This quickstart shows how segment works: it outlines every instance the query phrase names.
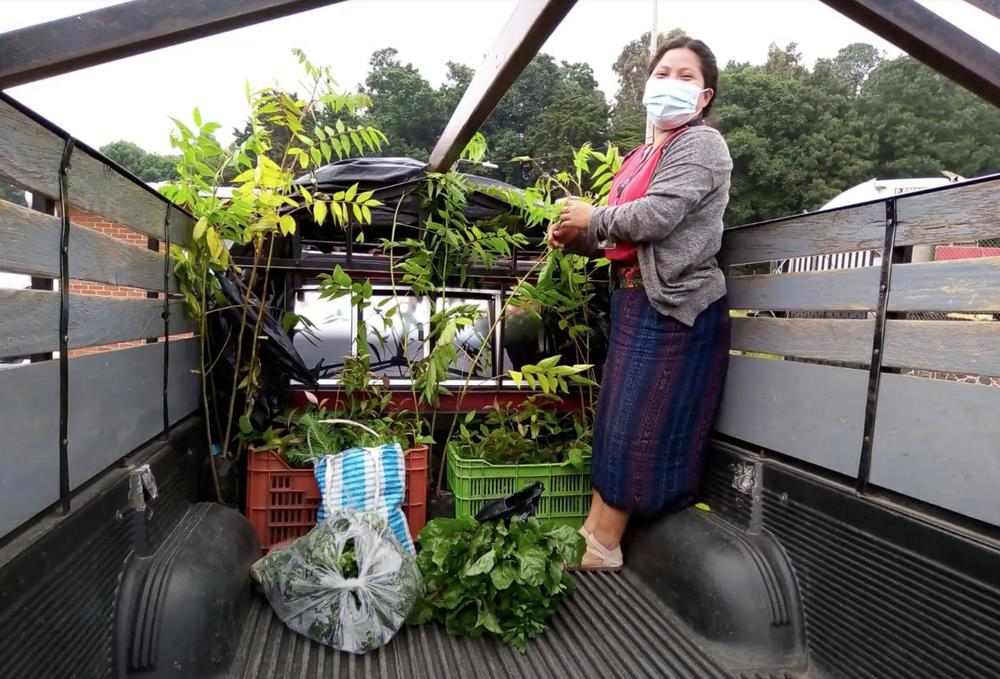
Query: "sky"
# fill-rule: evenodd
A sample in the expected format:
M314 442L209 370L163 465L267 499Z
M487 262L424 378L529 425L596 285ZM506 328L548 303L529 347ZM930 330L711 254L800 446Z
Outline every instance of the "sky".
M515 0L353 0L13 88L7 93L94 147L124 138L157 153L169 153L170 115L187 119L197 105L205 118L222 123L226 132L246 120L244 82L262 86L278 83L289 89L299 82L298 66L290 51L295 47L303 49L314 63L330 65L343 88L354 88L365 79L371 52L389 46L397 48L403 61L413 63L436 86L443 80L447 60L477 66L516 4ZM797 42L807 63L833 55L850 42L867 41L895 57L901 51L816 0L658 0L658 29L665 32L677 26L710 44L722 65L731 60L762 63L771 43ZM654 0L580 0L542 49L560 60L589 62L605 95L611 99L619 87L611 66L624 45L652 27ZM0 0L0 32L117 4L108 0ZM920 0L924 5L1000 52L1000 20L959 0Z

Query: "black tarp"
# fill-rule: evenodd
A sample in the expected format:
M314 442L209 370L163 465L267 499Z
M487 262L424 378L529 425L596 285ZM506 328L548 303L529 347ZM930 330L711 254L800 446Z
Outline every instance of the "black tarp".
M422 197L421 187L426 177L425 163L411 158L397 157L381 158L358 158L339 161L321 167L310 173L296 178L295 182L313 191L328 193L344 190L357 183L360 191L374 191L374 196L383 205L372 210L372 226L365 229L385 238L395 219L397 226L419 226ZM502 190L519 191L516 187L498 180L462 173L474 189L468 193L466 215L471 221L483 221L507 217L517 220L510 205L498 195ZM322 228L311 220L299 218L298 225L303 239L309 241L343 241L343 233L332 230L328 221Z

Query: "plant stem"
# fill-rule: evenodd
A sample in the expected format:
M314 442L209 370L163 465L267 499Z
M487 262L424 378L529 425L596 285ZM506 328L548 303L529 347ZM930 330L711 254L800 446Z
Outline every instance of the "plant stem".
M250 277L247 288L247 294L243 299L241 303L242 312L239 332L237 340L234 372L226 422L225 437L222 443L222 456L228 456L233 417L235 413L235 406L238 390L240 366L242 358L243 337L247 323L247 317L249 306L249 297L252 293L256 278L262 246L255 242L255 252ZM252 339L256 343L256 336Z
M273 252L274 237L269 238L267 262L265 266L262 292L251 344L251 356L248 366L249 376L253 375L255 363L257 359L257 351L263 318L266 311L267 292ZM252 411L256 395L252 381L248 381L246 392L246 400L244 414L249 415ZM236 453L239 454L239 448Z
M202 398L206 421L205 425L210 465L216 497L219 503L223 502L221 487L214 459L211 431L211 414L208 397L206 363L205 356L207 337L207 317L202 313L200 328L200 366L202 386ZM207 296L207 277L208 265L206 261L206 266L202 273L202 294L201 307L204 313Z
M513 293L504 302L496 319L488 330L472 364L456 403L456 409L463 401L467 392L472 376L484 350L489 346L493 334L503 318L513 298ZM524 275L517 282L512 289L526 281L547 258L550 249L544 257L540 257ZM438 471L437 481L439 492L443 478L447 455L443 455ZM445 447L452 438L459 418L455 415L452 420L449 433L445 440Z

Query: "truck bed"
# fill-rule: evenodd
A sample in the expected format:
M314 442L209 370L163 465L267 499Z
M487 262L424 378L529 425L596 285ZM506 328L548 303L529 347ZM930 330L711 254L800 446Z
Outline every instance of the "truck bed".
M683 634L678 624L653 603L653 596L634 575L624 572L576 574L576 592L563 604L544 635L530 644L524 655L493 640L460 638L448 635L441 627L430 625L404 629L385 647L362 657L338 652L291 632L277 619L263 595L255 595L239 646L230 679L331 679L371 677L381 679L462 679L469 676L477 679L646 677L660 679L793 679L791 674L759 675L729 674Z

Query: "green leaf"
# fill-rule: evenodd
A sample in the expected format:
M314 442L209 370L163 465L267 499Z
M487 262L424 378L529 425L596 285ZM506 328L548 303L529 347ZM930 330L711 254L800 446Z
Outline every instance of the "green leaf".
M343 200L347 202L353 201L357 193L358 188L358 184L356 183L348 188L344 194Z
M202 217L197 220L193 230L192 237L194 241L200 240L205 233L208 225L207 219L206 217Z
M224 251L224 247L217 231L211 227L206 228L206 242L208 246L210 254L217 260L221 258Z
M317 224L321 225L325 222L328 212L327 204L321 200L317 200L313 205L314 218Z
M253 432L253 429L250 418L248 414L243 414L239 419L239 429L241 434L247 435Z
M537 547L531 547L518 555L518 559L520 566L520 570L519 575L520 579L530 586L540 586L545 576L547 555L544 549Z
M476 622L476 626L482 628L495 634L503 634L503 630L500 625L494 612L488 605L484 605L480 608Z
M506 590L512 585L517 577L518 573L517 569L511 564L504 563L499 565L491 571L490 576L494 587L498 590Z

